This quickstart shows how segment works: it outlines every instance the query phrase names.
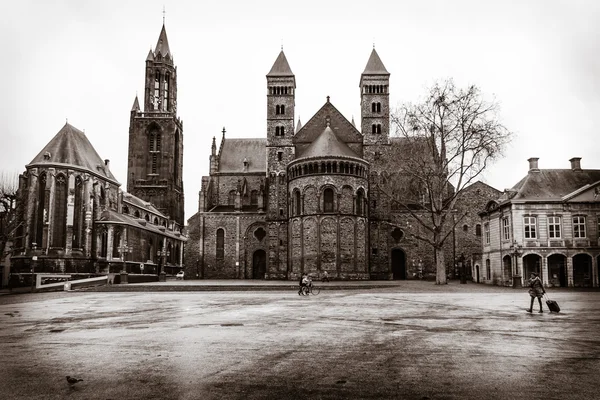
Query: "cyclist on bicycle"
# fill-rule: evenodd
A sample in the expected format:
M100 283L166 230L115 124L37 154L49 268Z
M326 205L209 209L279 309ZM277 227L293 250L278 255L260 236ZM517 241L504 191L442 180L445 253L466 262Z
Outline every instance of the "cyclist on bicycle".
M305 287L306 274L302 274L300 278L299 285L299 289L298 294L300 295L304 295L304 285Z

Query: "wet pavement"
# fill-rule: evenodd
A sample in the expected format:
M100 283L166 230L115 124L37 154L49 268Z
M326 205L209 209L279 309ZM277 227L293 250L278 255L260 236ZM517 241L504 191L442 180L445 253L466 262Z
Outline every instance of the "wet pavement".
M317 296L300 297L294 288L264 291L88 292L84 291L24 294L0 296L0 399L349 399L600 399L600 291L555 290L550 293L562 308L561 313L525 313L530 301L526 291L472 284L437 286L427 282L405 282L384 288L324 290ZM64 378L67 374L84 380L71 387Z

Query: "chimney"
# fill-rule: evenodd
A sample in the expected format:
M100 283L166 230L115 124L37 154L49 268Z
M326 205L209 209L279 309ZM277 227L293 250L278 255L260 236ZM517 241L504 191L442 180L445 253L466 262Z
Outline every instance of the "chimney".
M109 168L110 161L109 159L105 159L104 162L105 162L105 166L106 166L108 170Z
M580 162L581 158L579 157L574 157L569 160L571 164L571 169L574 171L581 171L581 167Z
M539 158L533 157L528 159L529 165L529 171L532 172L539 172L538 163Z

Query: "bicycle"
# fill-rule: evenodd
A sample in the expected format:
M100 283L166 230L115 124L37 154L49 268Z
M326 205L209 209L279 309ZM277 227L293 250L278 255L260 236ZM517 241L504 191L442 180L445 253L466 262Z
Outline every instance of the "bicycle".
M314 295L318 295L320 292L320 288L313 285L309 286L303 286L302 289L302 294L305 295L313 294Z

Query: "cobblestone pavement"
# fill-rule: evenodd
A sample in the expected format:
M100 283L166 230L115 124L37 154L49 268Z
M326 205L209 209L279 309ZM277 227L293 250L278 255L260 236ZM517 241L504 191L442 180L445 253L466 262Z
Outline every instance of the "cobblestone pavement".
M471 284L436 286L428 282L407 282L387 288L367 290L324 290L317 296L300 297L295 290L254 292L62 292L0 296L0 399L350 399L600 399L600 291L550 290L562 309L561 313L525 313L530 301L526 291ZM64 376L74 376L84 379L71 388Z

